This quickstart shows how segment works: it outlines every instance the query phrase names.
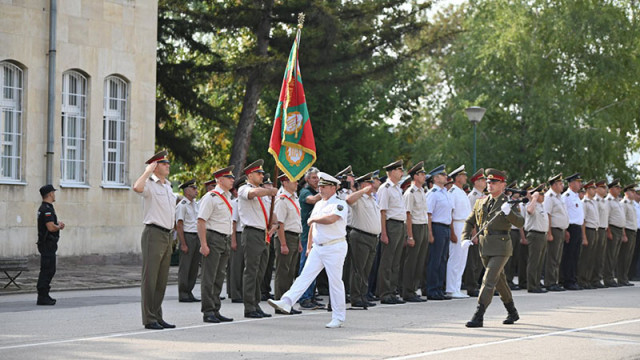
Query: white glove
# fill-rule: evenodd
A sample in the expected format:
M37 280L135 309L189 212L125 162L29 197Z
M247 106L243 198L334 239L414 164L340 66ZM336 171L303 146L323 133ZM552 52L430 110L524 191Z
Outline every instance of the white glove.
M505 215L509 215L511 211L511 204L510 204L506 202L501 206L501 210Z
M473 242L471 240L467 239L461 242L461 246L463 250L465 250L469 248L469 247L473 245Z

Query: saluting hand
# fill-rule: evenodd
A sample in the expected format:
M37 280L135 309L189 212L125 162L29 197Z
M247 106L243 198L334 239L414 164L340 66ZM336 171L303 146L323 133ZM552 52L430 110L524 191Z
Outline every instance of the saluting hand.
M155 161L147 165L145 169L145 173L149 174L153 172L156 168L158 164L157 161Z

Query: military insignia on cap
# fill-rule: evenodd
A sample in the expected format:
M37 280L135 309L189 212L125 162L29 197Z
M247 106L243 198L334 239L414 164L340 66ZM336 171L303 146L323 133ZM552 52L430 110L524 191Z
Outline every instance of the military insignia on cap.
M607 185L607 181L605 180L600 180L595 183L596 187L606 187Z
M555 175L548 179L549 184L552 185L556 182L561 181L563 181L562 174L562 173Z
M590 180L585 184L584 184L582 188L585 189L594 188L596 187L596 183L595 180Z
M490 168L489 168L485 171L488 182L489 181L495 181L493 182L502 181L506 181L506 174L502 171L496 169Z
M567 182L578 181L582 181L581 175L580 173L576 173L571 175L565 179Z
M264 163L265 162L261 159L258 160L252 163L243 169L243 172L247 175L253 172L260 172L264 173L264 171L262 167Z
M383 167L387 171L389 171L400 168L402 169L403 165L403 160L399 160L394 162L393 162Z
M610 183L608 185L609 188L614 187L621 187L620 183L620 179L615 179Z
M334 176L337 178L343 177L346 176L350 176L355 177L355 176L352 170L352 166L350 164L348 167L342 170Z
M408 170L408 174L412 176L419 173L426 173L426 171L424 169L424 161L421 161L416 164L410 169Z
M373 176L374 172L370 172L355 179L355 181L359 183L364 182L373 182Z
M341 211L345 208L341 205L337 205L338 212L339 211Z
M158 152L145 162L145 164L150 164L154 162L165 163L169 163L169 162L168 158L167 160L168 152L165 150Z
M470 180L471 183L473 183L481 179L485 179L484 170L485 172L484 168L480 168L473 174Z
M446 175L445 169L445 165L443 164L439 166L430 171L429 174L432 178L433 177L439 174L444 174Z
M454 180L457 175L466 174L465 167L464 163L463 165L462 165L451 172L450 171L449 176Z
M235 177L232 172L234 168L234 165L231 165L231 166L221 169L218 170L213 173L214 178L218 179L218 178L222 177L235 178Z
M184 189L190 186L195 184L196 180L195 179L191 179L179 185L179 189Z
M273 183L270 178L270 174L269 173L265 173L263 180L263 184L273 184Z
M328 174L323 172L319 172L318 175L320 179L318 185L321 186L338 186L340 183L340 181L334 177Z

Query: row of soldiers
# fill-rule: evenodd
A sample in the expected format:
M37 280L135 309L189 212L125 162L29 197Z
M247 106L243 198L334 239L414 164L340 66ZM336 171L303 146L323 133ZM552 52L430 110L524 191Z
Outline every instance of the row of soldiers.
M405 177L402 160L384 166L387 176L381 178L376 171L356 178L350 166L334 176L342 182L336 196L348 205L347 235L348 251L344 266L343 279L352 307L366 308L374 305L376 300L389 304L478 296L478 286L482 268L477 239L463 241L463 229L476 201L485 197L487 175L482 168L471 176L472 189L467 188L467 176L464 165L447 174L443 165L427 173L421 162L413 166ZM176 208L176 227L182 253L179 274L179 301L199 301L192 294L198 272L198 262L203 263L201 287L203 320L207 322L233 321L220 314L221 291L226 272L228 293L233 302L244 302L246 318L271 317L259 307L271 278L269 257L275 258L274 298L280 299L304 267L307 255L308 220L314 206L321 198L318 192L318 168L308 170L298 198L298 183L283 174L278 179L282 185L278 190L265 181L261 159L244 168L240 178L234 179L231 167L216 171L207 193L198 202L195 180L180 185L185 197ZM630 267L640 215L635 184L624 187L625 199L617 201L621 188L617 179L610 183L590 181L583 185L579 173L566 178L569 188L563 193L564 182L561 175L552 177L547 183L534 187L527 183L517 190L514 183L508 186L507 193L513 201L525 195L530 203L516 206L525 219L523 227L513 227L509 234L515 253L505 268L511 289L526 288L533 293L624 285L632 285L626 276ZM301 309L313 309L325 307L315 299L315 283L300 298ZM543 267L546 291L540 284ZM519 284L515 285L512 278L517 270ZM460 291L466 287L467 296Z

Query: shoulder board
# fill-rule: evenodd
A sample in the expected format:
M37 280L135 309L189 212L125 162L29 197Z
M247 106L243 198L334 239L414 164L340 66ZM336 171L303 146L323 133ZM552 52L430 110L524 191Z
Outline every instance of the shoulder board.
M430 192L437 192L437 190L435 187L431 189Z
M410 191L412 193L416 192L414 191L416 190L412 188Z
M453 193L454 189L452 186L448 191L448 192Z
M182 200L181 203L183 204L187 204L187 201L186 200Z
M474 195L478 195L479 194L475 191L474 190L472 194Z
M563 195L566 197L568 197L570 194L568 192Z
M613 200L613 198L608 198L608 200Z
M384 186L387 188L391 187L390 186L390 184L388 183Z
M629 202L627 201L629 200L625 199L624 198L623 203L627 204Z

